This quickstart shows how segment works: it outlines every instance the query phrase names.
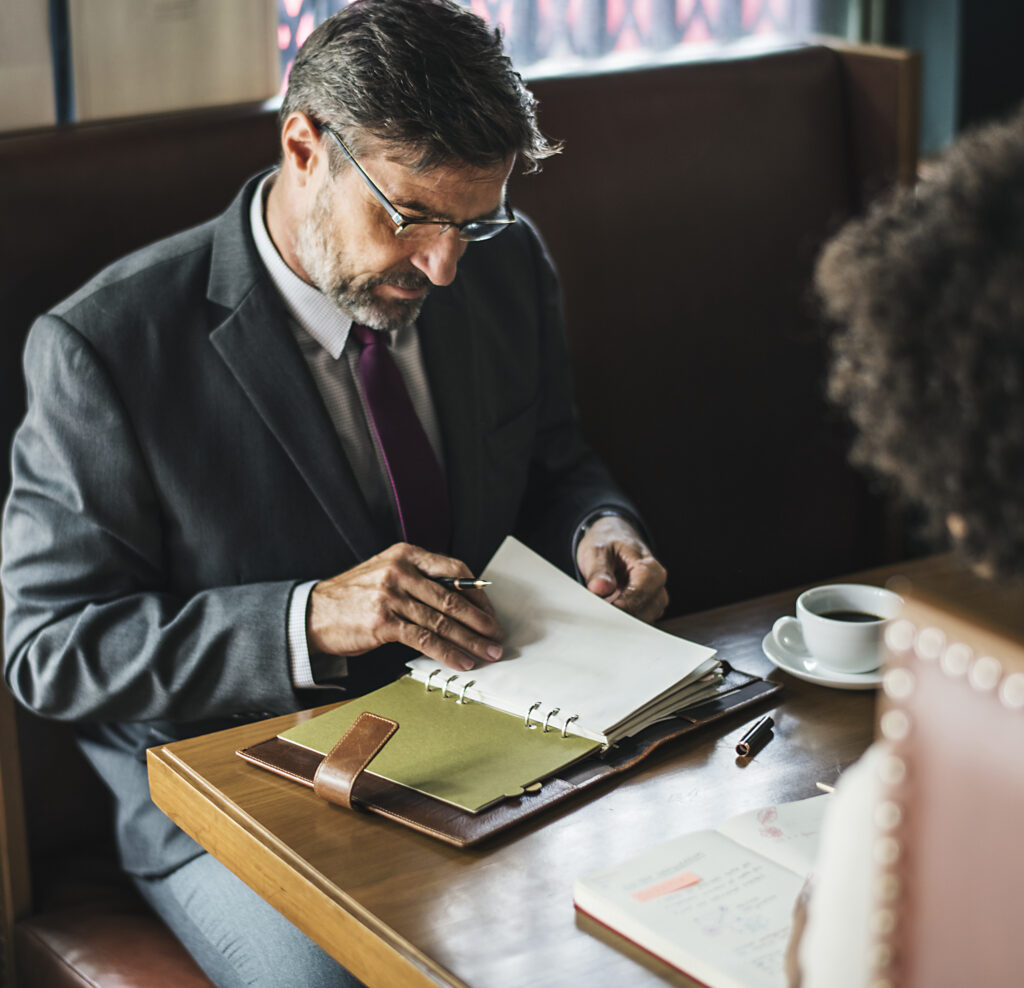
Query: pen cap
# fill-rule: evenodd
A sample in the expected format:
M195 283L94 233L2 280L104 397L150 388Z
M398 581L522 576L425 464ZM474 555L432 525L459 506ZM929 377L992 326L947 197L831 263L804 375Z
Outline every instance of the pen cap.
M748 756L764 743L769 737L774 726L774 721L771 716L766 715L752 725L737 743L736 752L742 756Z

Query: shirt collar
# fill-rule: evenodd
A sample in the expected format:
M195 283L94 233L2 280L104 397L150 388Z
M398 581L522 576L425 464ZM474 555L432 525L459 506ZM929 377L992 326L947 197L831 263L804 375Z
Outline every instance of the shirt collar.
M335 359L340 356L345 346L352 323L352 318L319 289L307 283L294 272L281 257L271 239L264 218L264 206L266 195L277 172L273 172L264 177L255 191L250 208L250 222L255 245L273 283L279 292L288 310L297 323Z

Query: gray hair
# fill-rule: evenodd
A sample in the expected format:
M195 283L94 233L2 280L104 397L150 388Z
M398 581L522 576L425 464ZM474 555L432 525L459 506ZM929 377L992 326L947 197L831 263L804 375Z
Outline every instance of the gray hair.
M561 150L542 136L536 123L536 101L504 53L500 31L491 31L483 20L451 0L357 0L320 24L310 35L296 56L279 116L281 126L292 112L303 112L317 124L326 124L342 133L353 151L358 151L360 137L368 135L411 152L417 170L427 170L442 164L490 168L518 154L528 172L539 170L539 161ZM331 146L331 171L342 152Z

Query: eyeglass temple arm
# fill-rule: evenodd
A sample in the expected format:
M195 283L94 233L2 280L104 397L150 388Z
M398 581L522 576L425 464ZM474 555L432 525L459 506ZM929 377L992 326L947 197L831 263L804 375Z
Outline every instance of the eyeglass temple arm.
M359 172L374 195L388 213L389 217L398 227L402 227L406 222L406 218L398 212L363 169L342 140L331 128L324 124L320 124L320 129L327 132L338 145L347 159Z
M356 168L374 195L388 213L390 217L399 229L405 227L409 221L404 215L398 212L363 169L340 137L329 127L325 124L318 124L319 128L329 134L338 145L349 162ZM507 194L503 204L506 214L506 219L491 221L505 224L513 224L517 221L508 203Z

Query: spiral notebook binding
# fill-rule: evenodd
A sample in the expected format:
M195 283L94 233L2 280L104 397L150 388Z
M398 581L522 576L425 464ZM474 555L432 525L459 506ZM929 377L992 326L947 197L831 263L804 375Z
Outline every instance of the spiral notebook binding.
M533 716L534 711L543 707L542 701L536 701L527 710L524 720L524 727L535 730L538 725L542 725L542 733L550 733L552 729L551 721L560 711L559 706L548 710L541 721L540 715ZM564 738L569 736L568 729L570 724L580 718L577 713L566 717L562 725L560 736ZM531 724L531 718L536 722Z
M540 714L534 715L534 711L543 707L543 701L538 700L531 704L525 714L523 727L533 730L540 725L543 733L550 733L553 728L551 724L552 719L561 712L559 707L550 708L541 720ZM449 695L456 697L456 702L460 704L467 703L466 691L477 682L471 678L458 687L451 685L460 678L458 674L452 674L443 680L440 689L442 699L447 699ZM577 713L564 718L559 736L564 738L569 736L568 729L570 724L580 718ZM427 694L436 690L431 684L435 677L444 671L437 667L428 674L424 682Z

